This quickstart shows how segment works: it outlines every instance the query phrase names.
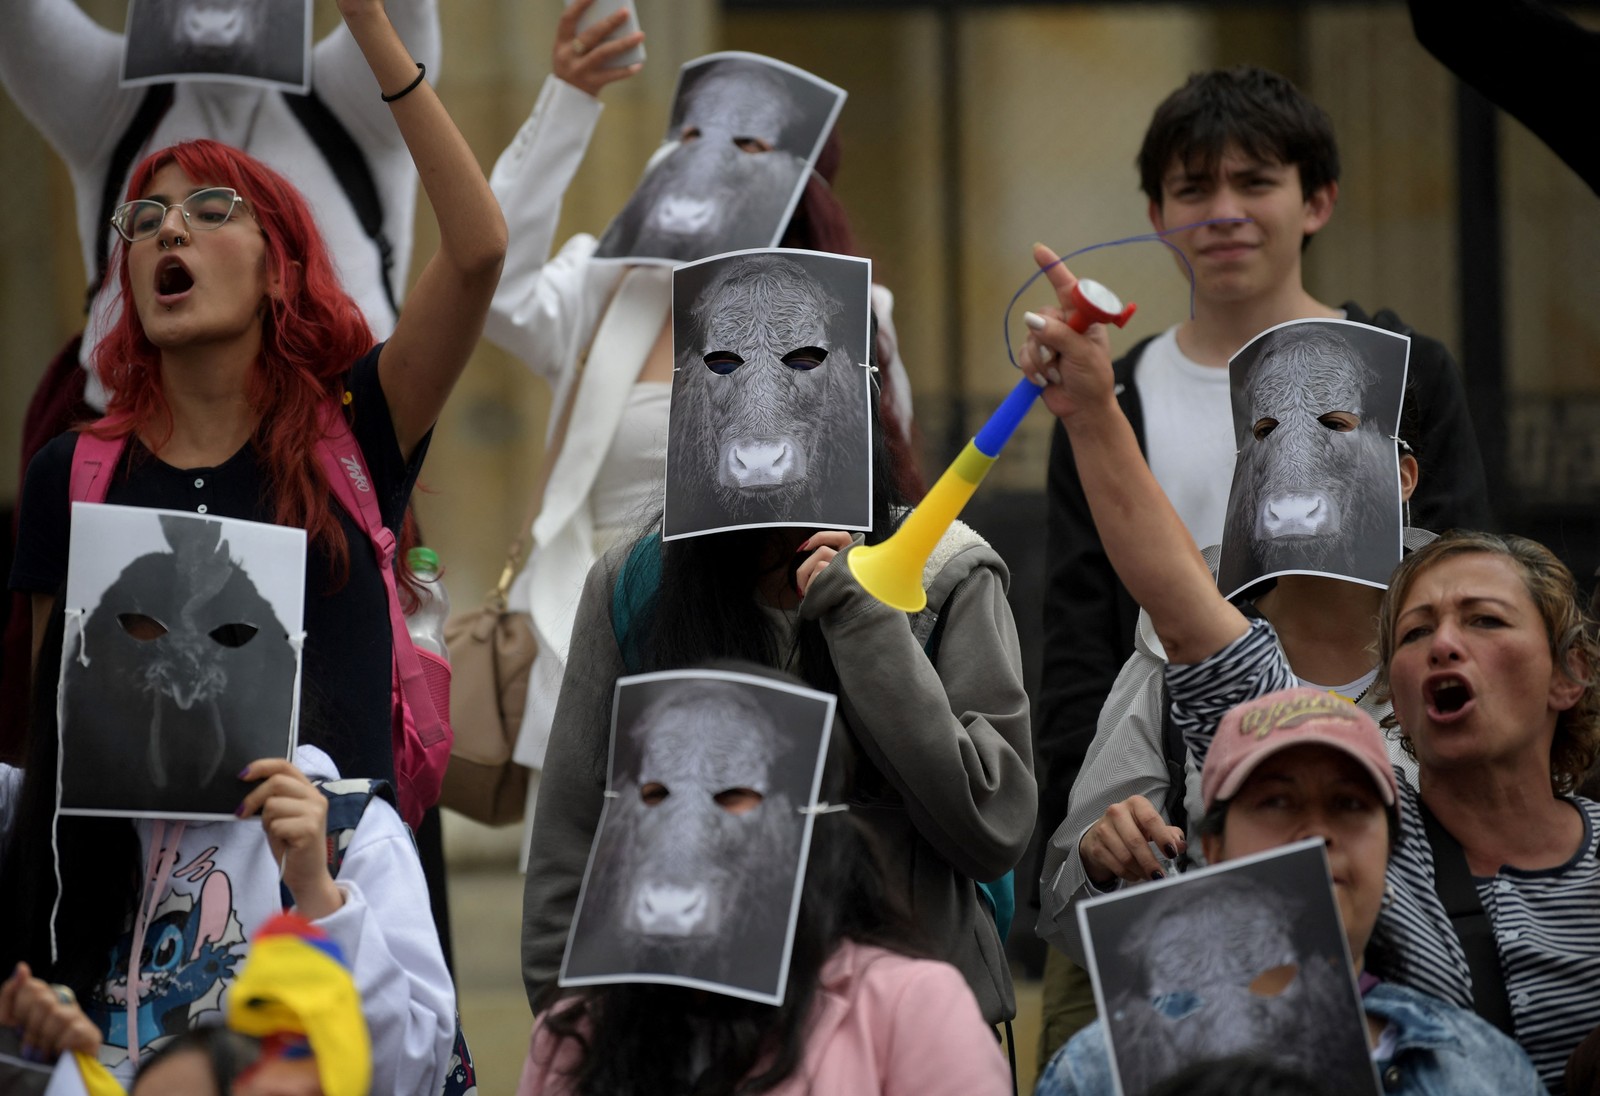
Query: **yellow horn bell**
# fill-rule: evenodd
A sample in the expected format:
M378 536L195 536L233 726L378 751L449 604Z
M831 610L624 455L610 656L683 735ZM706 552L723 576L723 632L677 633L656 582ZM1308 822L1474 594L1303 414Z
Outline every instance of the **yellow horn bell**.
M983 453L970 441L893 535L879 544L858 546L845 556L850 569L861 587L881 602L904 612L918 612L927 606L926 592L922 584L923 571L936 545L967 503L996 459Z

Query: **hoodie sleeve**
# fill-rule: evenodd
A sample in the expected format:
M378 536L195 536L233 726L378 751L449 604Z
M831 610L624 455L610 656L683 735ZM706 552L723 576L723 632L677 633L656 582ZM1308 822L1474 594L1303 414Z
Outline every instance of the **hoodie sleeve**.
M625 267L617 263L599 267L589 261L598 241L586 234L575 235L553 259L550 255L565 192L581 162L603 107L599 100L553 76L547 78L529 116L495 164L488 181L507 219L508 247L502 274L485 324L485 337L554 385L573 364L599 322L601 310Z
M1037 796L1032 769L1028 698L1023 688L1019 643L1000 569L980 561L945 608L945 631L935 668L914 636L905 614L876 600L862 588L848 568L848 549L821 571L801 603L801 616L819 621L840 677L843 701L852 731L879 770L899 790L918 833L957 871L980 882L998 879L1021 860L1034 828Z
M446 967L427 897L427 886L415 848L390 804L374 797L355 832L336 881L345 898L343 907L317 922L343 950L351 967L371 1037L373 1064L371 1092L403 1096L437 1096L451 1057L456 1025L456 1001L453 983Z
M557 978L588 857L602 811L614 686L625 671L611 622L611 596L624 556L613 550L590 570L577 611L571 645L554 718L532 827L524 897L522 944L523 979L530 1004ZM625 554L632 546L624 542L620 547Z

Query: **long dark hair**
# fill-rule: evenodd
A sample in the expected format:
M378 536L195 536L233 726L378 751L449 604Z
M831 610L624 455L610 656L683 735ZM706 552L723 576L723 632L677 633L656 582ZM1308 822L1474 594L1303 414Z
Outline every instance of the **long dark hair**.
M34 683L24 775L11 826L0 848L0 969L11 971L17 961L26 961L38 977L70 986L81 1000L89 1001L105 979L113 948L132 918L141 885L140 845L133 824L129 819L63 816L57 822L52 843L58 757L56 702L64 628L63 598L58 596L45 632ZM60 952L58 962L51 959L52 912ZM61 870L60 903L57 911L57 862Z
M811 1015L823 967L845 939L917 956L922 945L905 907L886 887L876 848L865 828L850 812L816 814L783 1004L775 1006L680 987L639 984L587 987L569 996L552 984L535 1003L535 1010L556 1040L575 1040L582 1054L573 1072L574 1091L582 1096L661 1092L706 1096L744 1096L770 1091L792 1075L803 1061ZM822 782L821 798L841 803L850 782L850 752L836 720ZM757 673L780 680L787 676L748 664L720 663L719 668Z

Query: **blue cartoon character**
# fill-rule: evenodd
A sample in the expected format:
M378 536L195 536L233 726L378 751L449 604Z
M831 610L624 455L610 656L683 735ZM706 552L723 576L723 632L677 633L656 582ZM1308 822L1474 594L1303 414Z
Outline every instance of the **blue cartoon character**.
M137 1039L140 1047L190 1028L203 1012L219 1008L222 991L232 980L245 938L232 908L232 890L225 872L209 871L197 896L172 893L161 903L150 920L140 950L136 991ZM118 940L103 990L86 1008L102 1031L108 1047L128 1048L128 967L133 934L131 930Z

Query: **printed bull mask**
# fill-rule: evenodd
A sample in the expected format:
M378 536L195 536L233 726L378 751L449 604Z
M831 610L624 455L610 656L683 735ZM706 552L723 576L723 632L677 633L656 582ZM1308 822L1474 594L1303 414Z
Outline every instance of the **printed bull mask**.
M1230 384L1238 451L1226 516L1218 576L1219 588L1231 597L1261 580L1287 574L1320 574L1383 588L1401 556L1402 526L1397 438L1409 349L1408 337L1343 320L1305 320L1272 327L1241 349L1230 361Z
M562 986L624 982L653 982L695 987L774 1004L782 1002L816 802L835 705L834 697L763 677L714 671L673 671L621 679L617 686L605 807L593 846L560 974Z
M726 52L688 62L680 72L668 129L634 194L601 237L594 257L638 262L679 263L737 249L775 246L782 236L822 146L846 98L846 92L795 67L752 53Z
M668 434L663 534L667 540L738 528L781 526L864 530L872 527L870 405L873 397L868 363L871 269L867 260L806 251L765 250L728 254L678 268L673 274L674 373Z
M129 0L123 47L121 82L124 87L156 83L194 81L265 86L303 94L310 88L311 64L312 5L308 0Z
M1244 1055L1267 1057L1329 1085L1327 1092L1377 1095L1377 1081L1368 1052L1365 1025L1321 838L1316 838L1080 904L1079 919L1121 1095L1140 1096L1194 1062Z
M289 756L295 740L304 588L304 530L159 510L78 503L73 506L66 600L67 617L58 705L61 742L61 809L63 813L152 814L168 817L231 817L246 790L235 774L261 757Z

